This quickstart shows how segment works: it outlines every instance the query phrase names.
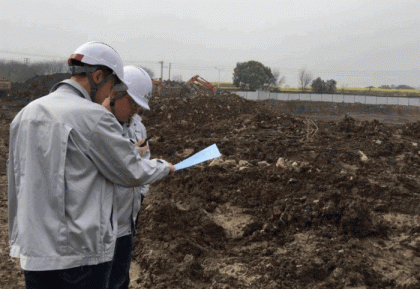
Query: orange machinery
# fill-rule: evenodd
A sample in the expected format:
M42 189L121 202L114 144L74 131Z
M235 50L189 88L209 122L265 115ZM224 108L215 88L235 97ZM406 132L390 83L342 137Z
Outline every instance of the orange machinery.
M204 79L198 75L196 75L186 82L192 84L192 83L196 83L196 82L207 88L213 92L214 93L216 93L217 90L218 89L209 82Z
M11 82L0 78L0 97L3 96L5 96L9 94L11 90Z

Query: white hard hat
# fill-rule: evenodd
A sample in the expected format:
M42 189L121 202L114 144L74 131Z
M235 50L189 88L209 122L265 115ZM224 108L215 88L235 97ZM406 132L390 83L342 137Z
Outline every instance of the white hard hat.
M87 42L76 49L73 54L69 57L68 61L68 65L72 67L72 60L76 60L88 65L95 66L104 66L112 70L115 75L125 84L124 77L123 62L119 55L113 48L106 44L99 42ZM86 72L81 68L75 70L81 72Z
M146 109L151 110L148 104L151 97L152 91L152 81L148 73L143 69L138 67L132 66L124 66L124 81L128 88L127 92L137 104Z

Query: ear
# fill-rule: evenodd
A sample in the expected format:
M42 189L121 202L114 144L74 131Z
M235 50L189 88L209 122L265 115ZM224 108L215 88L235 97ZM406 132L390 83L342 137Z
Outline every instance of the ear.
M96 71L92 73L92 77L95 83L99 83L104 79L104 75L102 70L98 69Z

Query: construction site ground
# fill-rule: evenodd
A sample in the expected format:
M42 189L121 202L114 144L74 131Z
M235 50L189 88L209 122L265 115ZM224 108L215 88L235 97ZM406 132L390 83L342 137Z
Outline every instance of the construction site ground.
M298 102L250 101L232 94L214 97L203 89L183 98L179 97L180 84L168 83L163 86L163 95L153 97L150 103L151 110L142 115L149 134L152 157L165 159L174 164L215 143L222 154L221 158L176 173L174 177L153 184L139 214L132 267L130 288L320 288L420 288L420 125L417 108ZM1 132L0 149L0 288L24 288L24 279L18 261L9 257L7 217L7 181L5 167L7 158L9 125L14 116L26 103L46 93L52 84L69 76L60 74L35 78L14 86L11 96L0 99Z

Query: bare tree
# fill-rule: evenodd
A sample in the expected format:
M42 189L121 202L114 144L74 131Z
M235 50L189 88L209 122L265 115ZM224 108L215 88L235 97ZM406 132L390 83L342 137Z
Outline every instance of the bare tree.
M51 61L39 62L35 62L30 64L29 67L33 72L34 73L38 75L51 75L57 73L63 73L68 72L67 63L64 61L59 61L53 60Z
M28 63L12 60L9 61L5 60L0 60L0 75L4 78L13 82L23 82L37 75L49 75L57 73L64 73L68 72L67 65L65 61L48 61Z
M272 82L270 84L277 87L281 87L285 82L286 78L287 77L283 76L280 78L280 73L278 69L273 69L273 73L272 71L273 77Z
M283 76L279 79L278 78L277 85L279 87L280 87L285 84L286 80L286 78L287 77Z
M304 69L302 69L299 73L299 80L300 86L302 91L304 91L310 83L312 79L312 75Z

